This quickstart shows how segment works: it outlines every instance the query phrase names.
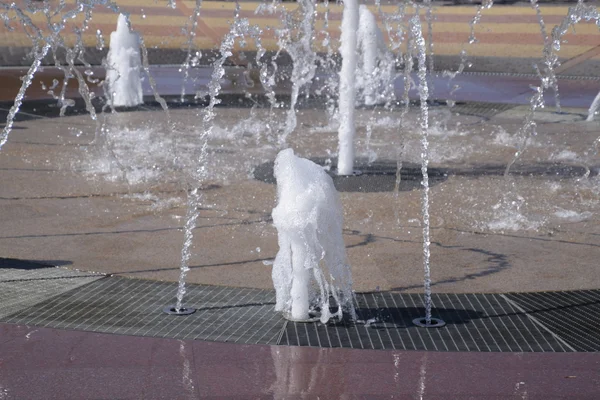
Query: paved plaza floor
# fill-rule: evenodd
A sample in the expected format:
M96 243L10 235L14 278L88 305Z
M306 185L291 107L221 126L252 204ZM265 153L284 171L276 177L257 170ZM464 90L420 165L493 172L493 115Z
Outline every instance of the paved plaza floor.
M436 291L453 293L597 289L600 279L597 262L600 251L598 212L598 158L592 147L598 135L598 122L584 122L585 109L564 109L560 115L550 109L539 112L537 132L507 178L503 174L522 138L517 134L528 111L526 107L463 107L464 115L442 106L431 107L431 209L433 286ZM1 254L8 258L36 260L75 269L147 279L177 281L186 207L186 192L199 155L202 108L172 109L169 114L155 109L103 114L96 123L87 115L52 118L31 116L17 123L0 157L2 214L7 228L0 239ZM242 287L271 288L271 264L278 249L276 232L269 216L276 203L276 186L265 177L257 180L256 171L267 169L277 155L277 135L287 111L228 107L218 109L205 163L210 178L203 185L200 216L196 230L188 282ZM404 127L399 126L401 111L360 110L358 114L357 142L358 166L365 175L339 181L345 221L344 237L357 291L394 290L417 293L422 287L422 246L420 172L420 142L417 106L407 114ZM328 126L326 111L300 109L297 128L287 139L298 155L323 161L336 150L336 130ZM393 194L397 148L402 149L404 178L398 194ZM583 178L586 164L591 169L589 178Z

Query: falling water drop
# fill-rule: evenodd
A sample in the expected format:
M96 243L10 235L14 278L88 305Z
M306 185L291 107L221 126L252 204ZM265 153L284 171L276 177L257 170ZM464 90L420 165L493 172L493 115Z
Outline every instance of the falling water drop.
M99 50L103 50L105 46L105 42L101 31L99 28L96 32L96 41L97 39L96 48Z

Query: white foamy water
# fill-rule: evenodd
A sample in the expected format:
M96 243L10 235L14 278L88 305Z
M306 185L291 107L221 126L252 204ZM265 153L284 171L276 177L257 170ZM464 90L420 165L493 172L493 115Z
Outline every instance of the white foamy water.
M152 129L136 129L113 127L108 127L103 138L103 145L89 148L87 152L87 157L74 167L80 170L85 175L92 178L101 178L105 180L115 182L124 180L130 184L156 183L163 179L166 171L173 168L172 145L172 140Z
M492 231L497 231L502 232L507 231L536 230L540 228L541 224L540 222L531 221L523 214L515 210L503 210L497 217L497 218L487 223L487 228Z
M520 140L517 135L513 134L509 134L504 128L498 126L497 131L493 139L492 143L503 146L514 147L519 146Z
M577 153L574 152L569 150L564 150L552 156L551 157L552 160L561 161L573 160L577 160L579 158L577 154Z
M537 230L543 225L543 221L539 220L535 220L528 216L524 209L526 208L527 204L526 200L520 195L514 195L509 193L503 196L502 200L492 206L491 219L484 223L484 227L492 231L498 231L502 232L507 231L533 230Z
M238 122L232 126L216 125L213 128L210 133L210 139L223 140L237 140L247 138L260 138L260 136L265 134L265 121L260 119L252 117Z
M149 207L151 211L158 212L174 208L180 207L184 205L182 198L178 197L161 198L151 193L137 193L121 196L125 199L129 199L149 203Z
M367 105L383 104L393 100L393 83L395 76L395 68L393 56L387 47L382 33L377 24L375 17L369 10L366 5L359 5L359 21L357 33L357 50L360 56L357 60L356 81L357 99Z
M110 45L107 59L108 69L106 75L106 82L109 88L109 95L110 101L113 106L135 106L143 103L143 95L141 81L141 73L142 67L140 51L140 40L138 35L134 32L130 32L126 17L121 13L118 18L117 27L116 31L112 32L110 36Z
M572 210L568 210L560 209L553 214L557 217L566 220L569 222L580 222L592 217L593 214L590 212L579 212Z
M380 117L376 118L373 122L373 127L400 127L402 122L401 118L388 116L383 116L385 117Z
M273 265L272 277L276 293L276 311L281 311L292 320L309 320L311 308L319 308L321 313L320 319L323 324L333 318L341 319L343 310L355 318L353 303L352 280L350 268L346 256L345 247L342 235L343 215L340 199L332 180L320 166L308 160L295 156L293 150L287 149L280 152L276 158L274 174L277 181L278 202L272 213L273 221L278 233L279 250ZM339 308L334 314L330 310L330 297L334 298Z

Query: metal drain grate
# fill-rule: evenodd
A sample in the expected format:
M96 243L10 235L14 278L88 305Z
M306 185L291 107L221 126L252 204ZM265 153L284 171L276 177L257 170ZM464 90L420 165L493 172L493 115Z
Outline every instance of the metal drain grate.
M5 322L57 328L132 335L249 343L276 344L284 322L278 314L273 312L274 291L255 289L242 289L225 287L188 285L186 296L186 303L197 308L197 313L187 316L174 316L163 313L164 307L175 303L177 284L173 283L112 277L107 277L81 288L65 293L5 318Z
M104 277L104 275L86 273L33 262L13 259L0 259L0 318L6 317L18 311L50 299L56 296Z
M502 352L535 352L574 351L551 332L538 325L516 307L500 295L492 294L434 294L432 299L435 308L433 316L441 318L448 324L444 327L432 329L418 328L412 324L412 320L425 315L421 294L402 294L385 292L374 294L361 294L357 296L359 317L365 321L373 318L378 321L367 325L355 324L339 324L335 325L288 323L280 344L290 345L332 347L346 347L372 349Z
M6 300L14 296L18 301L12 303L12 315L0 312L0 321L57 328L121 334L244 343L376 349L494 352L541 352L600 351L600 290L565 292L504 294L433 294L434 315L448 323L443 328L423 329L413 325L412 320L424 316L422 295L385 292L356 294L358 318L369 323L347 323L331 324L286 322L273 308L276 294L271 290L194 285L188 285L185 304L198 309L196 313L186 316L166 315L161 309L175 303L176 283L112 277L80 276L76 272L64 269L46 268L24 270L19 272L2 270L4 277L0 284L6 286L2 299ZM19 289L24 281L13 279L18 273L29 274L33 298ZM72 280L78 287L60 286L57 290L54 285L64 279ZM43 271L46 275L42 280L33 276Z
M527 293L516 293L505 295L508 299L513 301L517 304L529 315L538 320L550 330L563 339L577 351L600 351L600 290L580 290L582 291Z

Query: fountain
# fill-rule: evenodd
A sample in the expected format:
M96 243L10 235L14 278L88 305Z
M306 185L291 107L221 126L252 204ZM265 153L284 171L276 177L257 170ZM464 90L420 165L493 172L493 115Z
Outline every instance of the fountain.
M293 150L287 149L280 152L276 158L274 175L277 181L278 204L273 210L273 223L278 232L279 251L274 261L272 276L277 298L275 311L282 311L286 318L295 321L309 321L311 313L317 310L321 317L312 319L326 323L332 318L342 319L344 312L355 321L351 273L348 265L342 233L343 227L343 219L340 200L332 180L320 166L308 160L295 156ZM336 310L332 315L330 300L331 296L335 301Z
M431 253L429 195L430 190L428 169L429 163L429 143L428 139L429 121L429 112L427 103L429 96L429 90L427 82L426 48L419 17L415 16L410 21L410 27L412 42L410 45L414 47L418 55L419 96L421 113L419 119L421 131L421 167L423 192L422 193L422 203L421 207L423 224L423 255L424 275L425 317L412 320L416 325L427 328L432 327L441 327L446 323L438 318L432 318L431 283L431 276L430 259Z
M119 14L116 31L111 33L110 38L110 47L107 58L107 63L108 67L106 75L106 82L108 86L109 94L109 104L115 107L123 106L126 107L132 107L143 103L143 99L141 79L141 70L142 70L139 38L137 33L130 32L129 24L125 15Z
M97 119L97 109L141 105L143 85L165 111L167 121L164 132L170 136L169 157L178 190L187 194L187 211L181 224L183 235L177 303L165 311L182 315L194 309L184 306L185 284L194 255L193 242L201 212L218 208L219 199L202 197L219 184L245 178L250 168L276 157L275 174L279 204L273 210L273 222L278 231L280 248L273 265L273 279L277 292L277 308L293 320L310 320L317 308L322 322L341 317L344 312L353 315L352 285L342 238L342 213L339 198L322 167L294 155L289 146L304 157L331 157L335 143L322 132L333 134L331 127L306 111L302 90L310 99L316 92L331 93L325 103L329 120L336 104L339 124L337 174L341 177L354 175L355 155L363 153L361 145L377 149L379 160L393 160L404 149L397 161L396 188L402 186L402 179L416 170L421 174L420 201L405 195L406 210L399 210L393 226L406 245L418 242L423 263L425 316L415 319L416 324L427 327L444 325L432 316L431 282L431 233L450 221L464 231L524 230L544 225L546 216L529 222L523 215L527 207L536 208L521 197L495 197L498 191L527 190L528 186L517 178L538 173L527 164L540 159L584 164L590 182L595 161L592 155L586 159L569 149L536 144L537 118L545 105L544 91L553 89L557 111L562 111L558 93L558 52L569 29L582 20L600 20L596 8L579 1L549 35L537 1L530 2L538 18L544 44L535 84L527 112L521 116L515 136L499 129L492 132L475 116L467 115L451 129L453 108L430 107L433 75L433 13L431 2L426 2L427 35L421 27L420 6L403 5L391 15L377 15L387 25L383 36L370 9L352 0L344 2L338 65L327 24L319 31L318 15L328 16L335 6L318 6L308 0L299 2L301 19L279 3L261 5L256 14L283 13L281 29L254 25L238 3L232 13L233 22L211 61L212 72L192 102L185 96L191 74L203 58L196 40L202 2L197 0L185 34L185 55L178 84L177 104L205 106L187 126L174 117L155 81L144 39L115 3L103 0L79 1L72 7L61 3L53 9L45 2L43 8L26 1L25 7L0 3L4 23L8 26L16 21L26 26L33 41L32 62L23 79L0 137L0 148L7 142L27 90L42 66L54 65L64 76L64 85L57 100L61 116L73 105L66 96L68 83L74 78L80 95L93 120L95 134L100 137L107 132L106 120L116 121L120 114ZM93 20L92 11L101 5L118 15L117 31L110 35L110 48L106 60L108 93L98 96L82 35ZM430 210L430 173L435 172L452 182L459 201L440 191L436 193L445 204L462 201L477 214L450 212L440 216ZM230 125L218 106L224 91L242 92L244 100L253 104L250 118L236 111L237 124ZM487 205L474 199L477 190L460 180L470 175L457 164L463 151L469 158L470 173L487 177L495 182L481 191L489 196ZM232 54L242 51L249 40L255 41L256 55L245 69L227 65ZM351 203L349 212L362 218L346 222L354 233L371 224L380 230L369 213ZM588 197L589 206L572 214L564 208L554 210L553 218L583 218L595 208ZM471 22L469 44L476 44L475 26L493 2L484 0ZM83 19L82 25L75 30L75 44L69 44L64 37L69 21ZM505 146L479 154L467 140L471 136L482 146ZM277 63L282 51L289 53L292 63L288 71ZM468 65L465 50L457 72L445 74L457 79ZM587 119L592 121L600 102L599 94L590 106ZM370 197L383 204L389 198L366 194L359 199L369 205ZM396 98L395 73L403 77L403 91ZM290 93L289 108L283 114L281 94ZM233 166L239 169L218 175L213 169ZM597 139L578 154L593 154ZM268 100L268 113L261 113L261 94ZM411 100L419 100L419 114L412 113ZM560 193L563 187L549 184L547 191ZM596 189L592 184L583 188L590 198ZM377 240L388 240L394 232L390 229ZM311 139L293 134L300 131L311 132ZM190 176L182 180L178 174L185 167ZM267 52L268 42L276 42L275 51ZM295 209L302 209L303 218L295 219ZM525 150L535 152L529 160L523 156ZM422 233L418 239L409 236L417 229ZM178 163L186 156L193 161L187 164ZM305 193L316 193L309 203ZM338 308L331 311L330 296ZM103 43L102 34L97 30L98 43ZM511 221L496 221L503 214ZM316 65L333 68L321 72ZM445 168L431 169L430 162ZM353 202L342 195L342 204ZM414 71L414 59L418 59L416 77ZM321 46L315 38L325 36ZM420 166L409 170L410 162ZM493 263L501 256L489 256ZM238 154L242 146L248 154ZM396 39L395 47L386 45ZM224 161L211 163L220 156ZM360 136L364 129L367 141ZM147 79L141 81L142 70Z
M356 67L357 29L359 21L359 14L358 5L356 0L350 0L345 3L343 11L342 24L341 28L342 32L340 47L340 52L342 59L342 64L340 74L339 99L339 121L340 123L338 131L338 158L337 172L341 175L351 175L354 171L353 167L355 154L354 149L355 123L354 113L356 96L355 77Z
M392 90L395 77L395 68L392 54L388 49L387 45L384 40L383 35L377 24L375 17L369 10L366 5L360 5L359 10L359 20L357 32L357 46L360 57L357 63L356 82L356 88L358 99L367 106L373 106L377 104L384 104L391 101L394 95Z

